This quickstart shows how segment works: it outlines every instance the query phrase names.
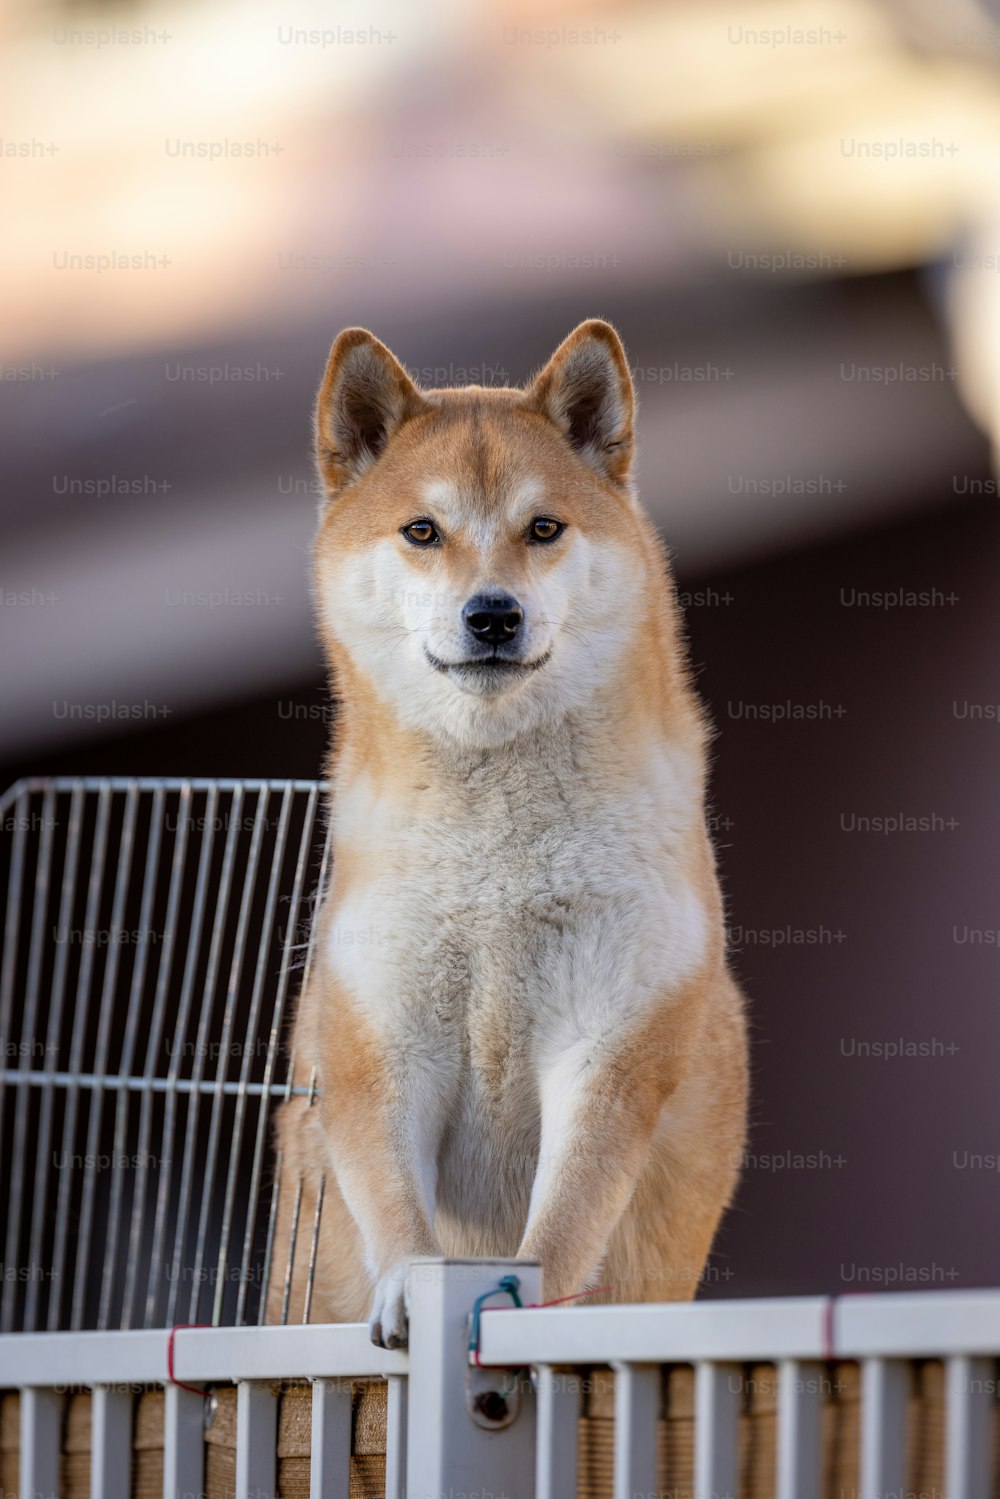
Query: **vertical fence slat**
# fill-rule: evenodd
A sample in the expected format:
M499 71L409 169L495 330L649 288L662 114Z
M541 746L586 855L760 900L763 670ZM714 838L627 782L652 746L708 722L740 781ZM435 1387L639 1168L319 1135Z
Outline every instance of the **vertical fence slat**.
M537 1373L537 1420L536 1499L575 1499L577 1488L577 1454L579 1401L577 1376L549 1365L539 1365Z
M352 1393L351 1381L347 1380L316 1378L312 1383L310 1491L311 1499L348 1499L350 1480Z
M98 1386L93 1389L91 1409L92 1427L90 1499L129 1499L131 1490L133 1397L130 1391Z
M979 1357L956 1356L948 1359L946 1366L946 1445L945 1492L949 1499L991 1499L991 1468L993 1364L991 1360Z
M27 1388L20 1391L20 1499L58 1499L62 1416L62 1398L49 1389Z
M164 1426L163 1499L200 1499L204 1485L204 1397L171 1383L165 1391Z
M869 1357L862 1365L861 1462L860 1485L861 1499L880 1499L885 1494L904 1491L906 1477L906 1412L909 1387L909 1366L904 1361Z
M387 1375L387 1429L385 1499L404 1499L406 1482L407 1402L407 1376Z
M235 1499L271 1499L276 1491L277 1463L277 1424L278 1402L276 1393L270 1385L261 1382L239 1381L237 1389L237 1443Z
M633 1499L658 1493L657 1474L657 1446L656 1423L659 1412L661 1380L659 1366L616 1363L612 1365L615 1375L614 1490L614 1499Z
M777 1470L777 1499L819 1499L821 1472L821 1429L820 1424L823 1395L824 1365L785 1358L778 1362Z
M695 1388L696 1398L694 1499L719 1499L738 1493L738 1453L739 1419L742 1397L743 1379L741 1365L701 1361L696 1365Z

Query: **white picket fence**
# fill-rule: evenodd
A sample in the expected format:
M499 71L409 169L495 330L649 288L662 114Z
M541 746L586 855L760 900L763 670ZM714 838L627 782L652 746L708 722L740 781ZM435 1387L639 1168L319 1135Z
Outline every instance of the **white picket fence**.
M429 1259L414 1262L410 1276L410 1343L407 1352L375 1349L362 1326L302 1326L11 1334L0 1337L0 1387L21 1391L21 1499L58 1499L61 1393L81 1388L93 1391L92 1499L126 1499L130 1491L132 1408L135 1386L165 1388L164 1495L169 1499L197 1499L203 1492L203 1397L195 1387L231 1382L237 1386L237 1499L268 1499L276 1493L278 1380L312 1380L311 1494L317 1499L347 1499L351 1443L351 1379L384 1377L388 1382L386 1499L449 1499L476 1494L517 1499L573 1499L576 1493L578 1394L574 1368L609 1364L615 1371L615 1499L657 1497L656 1434L661 1364L691 1363L695 1370L695 1499L736 1499L741 1369L746 1362L774 1362L778 1386L777 1499L820 1499L820 1414L825 1364L833 1358L860 1361L862 1372L862 1433L859 1499L904 1495L908 1360L940 1357L946 1366L946 1499L990 1499L993 1491L992 1438L1000 1332L1000 1291L953 1291L829 1298L766 1299L681 1305L539 1308L540 1271L526 1262ZM525 1307L519 1310L497 1285L514 1275ZM478 1323L472 1315L478 1298L485 1298Z

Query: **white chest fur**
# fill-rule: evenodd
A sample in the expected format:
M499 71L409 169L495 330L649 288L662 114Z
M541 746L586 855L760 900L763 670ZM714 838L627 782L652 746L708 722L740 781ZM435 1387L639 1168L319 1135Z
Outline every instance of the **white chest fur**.
M335 847L363 851L362 876L352 881L325 923L324 961L338 985L347 990L403 1068L420 1067L428 1093L447 1100L436 1187L440 1234L451 1252L484 1253L515 1245L524 1221L539 1141L540 1078L574 1044L610 1045L657 1000L700 967L708 938L708 919L688 871L692 833L701 816L696 764L680 751L659 748L627 774L615 763L603 771L572 740L556 737L459 763L390 791L364 775L335 802ZM484 1191L483 1183L503 1179L503 1193Z
M364 848L366 876L350 886L326 928L326 958L332 972L384 1034L400 1037L415 1026L438 1028L456 1042L492 1026L498 1034L531 1034L535 1052L627 1022L652 998L696 970L705 952L706 918L686 867L690 829L700 814L692 767L682 752L658 747L635 777L579 765L574 744L556 739L506 749L451 767L422 790L387 791L365 776L335 805L335 840Z

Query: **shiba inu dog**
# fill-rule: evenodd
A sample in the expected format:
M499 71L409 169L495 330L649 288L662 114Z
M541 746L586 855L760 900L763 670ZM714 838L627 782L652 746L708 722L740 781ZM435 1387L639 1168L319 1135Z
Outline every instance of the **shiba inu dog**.
M607 322L581 323L526 389L418 389L389 350L364 329L348 329L335 340L317 402L316 449L325 495L315 552L316 605L338 705L330 760L333 874L318 920L316 957L294 1024L295 1079L317 1090L282 1106L279 1204L269 1316L369 1322L372 1340L389 1348L406 1343L406 1264L415 1255L514 1256L540 1261L547 1300L605 1285L604 1301L678 1300L693 1296L735 1181L745 1135L746 1053L742 998L727 969L722 906L704 816L707 725L690 685L666 556L633 491L634 396L623 348ZM321 1210L311 1298L306 1308L306 1259L318 1205ZM294 1244L295 1273L283 1287L280 1272Z

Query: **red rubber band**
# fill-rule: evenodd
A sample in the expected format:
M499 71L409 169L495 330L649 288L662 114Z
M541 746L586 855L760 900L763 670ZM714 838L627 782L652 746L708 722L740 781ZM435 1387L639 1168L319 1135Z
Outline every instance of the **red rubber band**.
M824 1307L822 1320L823 1356L828 1361L835 1361L838 1356L835 1345L835 1310L837 1305L848 1298L863 1297L871 1294L868 1290L863 1291L851 1291L833 1295L828 1298Z
M521 1309L542 1309L563 1304L614 1289L611 1284L541 1303L527 1303L521 1308L511 1307L500 1307L484 1308L484 1311ZM497 1368L506 1366L486 1365L481 1363L479 1350L477 1346L473 1351L473 1355L475 1367L483 1369Z
M167 1381L177 1387L200 1396L204 1396L205 1390L176 1379L174 1372L175 1334L181 1330L207 1328L211 1324L175 1324L169 1329L167 1348Z
M525 1309L542 1309L559 1305L612 1290L614 1285L610 1284L541 1303L532 1303L526 1304Z

